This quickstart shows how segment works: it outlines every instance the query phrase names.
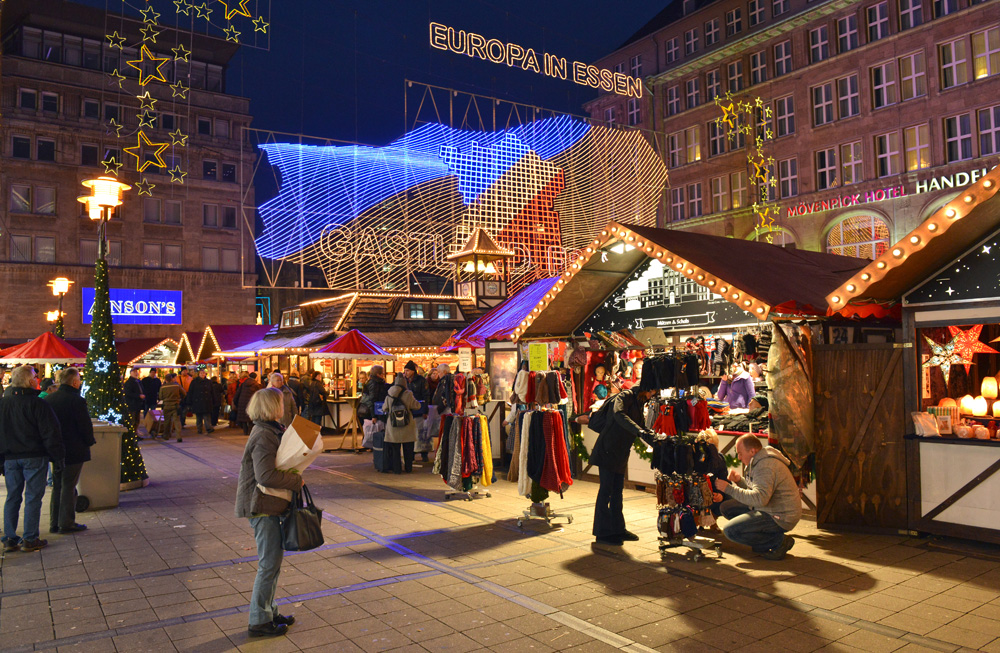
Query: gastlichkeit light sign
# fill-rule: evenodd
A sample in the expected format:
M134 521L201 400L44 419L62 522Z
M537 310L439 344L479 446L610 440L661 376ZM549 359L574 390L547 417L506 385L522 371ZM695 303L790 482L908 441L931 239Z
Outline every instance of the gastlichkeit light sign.
M532 48L526 48L514 43L506 43L495 38L488 39L476 33L460 30L432 21L429 26L430 46L436 49L477 58L510 67L516 67L563 80L569 79L577 84L628 97L641 98L643 93L642 80L619 72L601 68L578 61L568 62L566 58L543 52L538 53Z
M117 324L182 324L182 291L161 290L125 289L111 288L110 293L112 321ZM83 287L82 292L83 314L83 324L91 324L95 295L95 288Z

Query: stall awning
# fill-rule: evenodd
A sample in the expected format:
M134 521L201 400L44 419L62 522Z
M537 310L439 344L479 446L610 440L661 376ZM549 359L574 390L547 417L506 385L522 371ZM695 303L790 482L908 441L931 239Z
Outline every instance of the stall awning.
M253 342L263 338L273 329L273 325L210 325L206 327L197 358L206 359L213 357L213 352L222 352L235 350L245 343Z
M507 340L534 309L539 307L539 302L549 294L558 277L551 277L534 282L492 309L464 329L454 335L454 342L465 342L482 348L487 340Z
M8 351L0 363L6 364L49 363L62 363L66 364L83 363L86 357L86 353L77 349L51 332L46 332L35 339Z
M780 247L767 243L734 239L671 229L660 229L610 222L557 281L548 298L542 297L541 302L515 330L515 339L571 335L640 265L652 258L673 267L680 273L762 320L772 313L810 315L827 314L826 294L867 265L866 260Z
M311 332L290 337L281 337L266 339L262 339L236 346L233 350L211 352L211 356L231 358L256 356L262 353L274 353L285 352L291 349L300 349L307 348L329 337L334 331L323 331Z
M985 238L1000 229L1000 167L994 167L990 172L965 188L951 201L944 205L879 257L831 290L826 298L831 308L839 310L865 306L873 302L896 302L906 293L948 265L955 259Z
M397 357L383 349L359 331L351 330L329 344L310 354L311 358L320 358L350 360L393 360Z

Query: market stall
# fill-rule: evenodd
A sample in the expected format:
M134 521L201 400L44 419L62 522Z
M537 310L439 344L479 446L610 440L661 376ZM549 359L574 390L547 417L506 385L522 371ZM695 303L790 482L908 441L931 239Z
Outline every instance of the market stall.
M871 363L892 371L873 392L889 397L887 413L895 433L880 441L860 435L854 440L842 442L845 457L860 461L857 473L871 473L868 452L902 458L907 472L904 484L898 467L885 475L895 488L894 502L904 498L900 508L907 516L909 530L1000 543L1000 435L1000 405L997 400L997 374L1000 370L1000 293L997 283L1000 249L1000 169L995 169L965 188L874 261L830 292L827 299L833 309L866 311L873 305L901 302L903 333L899 343ZM855 479L847 472L833 481L849 487Z
M28 342L5 350L4 356L0 358L0 365L41 364L84 364L86 357L86 353L74 347L58 336L50 332L46 332Z

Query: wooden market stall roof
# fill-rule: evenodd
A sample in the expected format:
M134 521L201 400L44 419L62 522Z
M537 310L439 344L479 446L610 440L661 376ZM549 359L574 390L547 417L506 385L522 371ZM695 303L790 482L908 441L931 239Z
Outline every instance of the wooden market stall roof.
M242 345L259 340L272 330L272 325L208 325L205 329L197 355L195 360L201 360L213 357L216 352L221 352L237 350Z
M863 307L874 302L897 302L906 293L939 271L983 239L1000 229L1000 167L995 167L983 177L968 186L880 256L830 291L826 298L832 309L839 310Z
M148 354L156 350L162 346L176 354L179 344L176 340L169 338L134 338L116 342L116 347L118 355L118 361L119 365L133 365Z
M826 294L867 265L866 260L776 246L771 244L682 231L620 224L612 220L568 268L515 330L514 339L571 335L638 267L649 259L660 261L761 320L773 313L803 315L827 314Z
M198 360L197 355L201 348L202 341L204 337L203 333L198 331L189 331L183 332L178 341L179 346L173 361L176 364L184 364L193 363Z
M546 295L550 293L558 278L552 277L535 281L493 308L464 329L453 335L454 342L465 342L477 348L483 348L487 340L506 340L511 338L515 330L525 319Z

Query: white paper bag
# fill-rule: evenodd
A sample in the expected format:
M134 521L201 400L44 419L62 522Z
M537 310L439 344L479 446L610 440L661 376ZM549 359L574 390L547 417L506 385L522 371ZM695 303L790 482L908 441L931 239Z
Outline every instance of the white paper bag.
M295 470L301 474L324 450L324 443L320 433L320 426L300 416L296 416L282 436L275 460L275 466L277 470L286 472L290 470ZM268 488L258 484L258 488L265 494L279 497L290 501L292 497L292 491L284 489Z

